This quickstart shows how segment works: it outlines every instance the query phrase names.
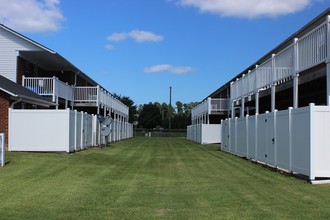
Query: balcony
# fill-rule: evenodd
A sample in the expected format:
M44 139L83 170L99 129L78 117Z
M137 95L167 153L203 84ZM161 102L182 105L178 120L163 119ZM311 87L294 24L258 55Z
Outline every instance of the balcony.
M118 113L127 117L129 113L129 108L121 102L115 98L108 92L104 89L99 86L91 87L93 86L77 86L75 87L61 81L58 78L54 77L49 78L45 77L23 77L22 82L23 86L40 95L43 96L51 97L53 102L58 103L58 98L70 101L76 106L86 107L86 106L107 108L117 112Z
M275 54L274 54L265 62L255 67L255 69L249 71L240 78L231 83L231 102L254 94L261 90L267 89L271 86L281 84L301 72L325 62L326 62L329 51L329 45L327 45L327 39L329 39L328 21L321 24L305 35L300 38L295 38L291 45Z
M87 106L85 105L94 106L99 106L108 108L127 116L129 112L129 108L117 99L115 98L108 92L104 89L99 86L91 87L83 87L79 86L74 88L74 99L75 105L80 106Z
M210 98L210 97L198 105L193 109L192 110L192 119L194 119L202 115L206 115L217 114L221 113L226 112L229 110L229 99L221 98Z
M68 84L61 81L56 77L47 78L45 77L27 77L23 76L23 80L22 81L23 87L24 87L42 96L48 96L52 97L52 101L57 103L57 98L61 98L65 100L73 101L73 86L69 85Z

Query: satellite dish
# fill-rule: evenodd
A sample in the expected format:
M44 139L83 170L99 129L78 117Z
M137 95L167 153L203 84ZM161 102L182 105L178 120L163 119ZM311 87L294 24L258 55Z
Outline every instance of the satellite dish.
M101 132L100 132L102 136L109 136L111 132L111 130L110 126L103 125L103 127L101 127Z
M112 116L107 116L106 118L105 116L105 120L101 123L104 125L108 125L107 126L111 124L113 120L111 117Z
M101 123L101 130L100 132L102 136L109 136L111 132L111 128L110 126L113 121L114 120L110 117L112 116L108 116L106 117L105 117L103 121Z

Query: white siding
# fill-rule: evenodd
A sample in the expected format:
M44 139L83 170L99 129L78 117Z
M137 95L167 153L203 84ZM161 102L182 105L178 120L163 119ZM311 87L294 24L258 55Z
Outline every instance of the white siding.
M20 37L0 27L0 75L1 75L15 82L16 82L16 60L18 52L16 51L39 51L42 49Z

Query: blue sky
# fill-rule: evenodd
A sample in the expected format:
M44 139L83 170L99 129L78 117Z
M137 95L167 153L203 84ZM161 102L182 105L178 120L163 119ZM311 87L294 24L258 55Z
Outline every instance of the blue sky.
M131 97L137 105L151 102L169 102L169 87L172 86L172 102L180 101L185 103L195 101L200 101L276 46L330 6L330 0L78 0L0 0L0 22L59 53L109 91L115 93Z

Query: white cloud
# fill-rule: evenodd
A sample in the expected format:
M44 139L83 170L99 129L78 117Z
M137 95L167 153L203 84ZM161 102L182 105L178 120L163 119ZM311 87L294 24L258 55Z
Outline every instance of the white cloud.
M164 38L164 37L148 31L141 31L137 29L136 29L129 32L114 33L107 37L108 40L111 41L115 41L117 42L125 40L129 38L139 43L148 42L158 42L163 40Z
M61 23L66 19L59 8L60 0L0 0L0 22L18 31L35 32L53 32L58 31L61 27Z
M198 8L200 11L205 12L216 14L223 16L227 16L249 18L253 18L263 16L275 17L278 16L292 13L303 10L311 4L312 0L175 0L177 4L184 6L190 6Z
M135 30L133 30L129 32L129 36L137 42L141 43L144 42L149 41L154 42L158 42L163 40L163 36L158 35L151 32L145 31Z
M164 72L168 72L176 74L183 74L192 72L195 70L191 67L187 66L174 66L167 64L158 64L160 65L156 65L149 67L145 68L144 71L146 73L151 73Z
M114 33L108 37L106 38L110 41L122 41L126 39L127 39L128 36L127 33Z

